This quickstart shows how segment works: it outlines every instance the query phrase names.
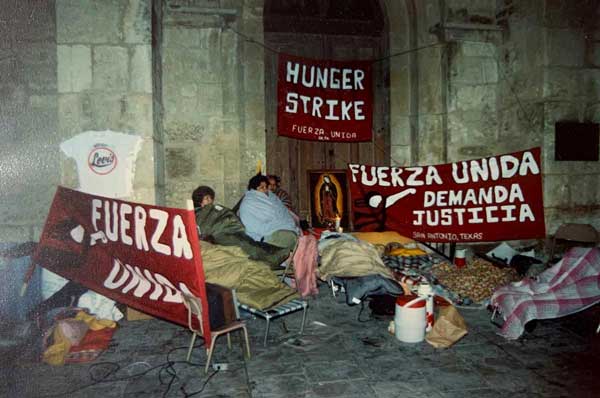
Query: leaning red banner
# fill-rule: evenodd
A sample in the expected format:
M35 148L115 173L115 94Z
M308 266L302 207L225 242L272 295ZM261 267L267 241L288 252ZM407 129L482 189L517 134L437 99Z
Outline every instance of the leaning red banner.
M372 75L371 61L344 61L316 60L280 54L278 69L278 135L300 139L335 142L363 142L372 140Z
M182 299L182 292L199 297L203 304L204 333L205 341L210 343L210 333L204 277L194 213L186 210L154 206L106 198L61 187L56 192L39 244L33 258L34 263L91 289L107 297L149 314L187 326L187 312Z
M476 242L540 238L545 236L545 229L540 156L540 147L529 150L485 158L433 166L405 167L385 167L350 164L347 172L350 183L354 230L373 231L393 230L416 240L431 242Z

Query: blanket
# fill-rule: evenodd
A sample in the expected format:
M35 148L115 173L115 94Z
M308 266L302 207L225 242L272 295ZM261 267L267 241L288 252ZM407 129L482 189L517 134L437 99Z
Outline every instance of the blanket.
M318 255L317 242L315 237L311 235L304 235L299 238L298 245L294 253L293 258L295 282L297 288L302 297L305 297L311 295L318 295L318 290L316 278L317 261Z
M201 250L206 282L217 284L236 291L239 302L254 308L262 310L278 305L284 304L299 297L297 293L279 280L266 263L250 260L241 248L232 246L224 246L214 245L207 242L201 242Z
M202 208L195 209L196 217L196 222L202 239L210 241L219 245L228 246L239 246L251 259L266 262L273 268L277 267L290 255L289 250L271 245L263 242L258 242L246 235L244 227L241 222L232 210L222 206L214 204L209 204Z
M534 319L547 319L560 317L577 312L600 302L600 248L573 248L556 264L533 279L526 278L521 281L498 288L492 295L491 303L500 311L505 320L500 334L509 339L517 339L523 332L525 323Z
M299 232L289 211L277 196L271 192L264 193L255 190L251 190L246 192L240 206L240 218L245 227L247 234L256 241L260 241L267 238L276 231L281 230L285 230Z
M320 244L321 264L318 270L319 277L323 280L329 280L332 276L345 277L357 277L369 275L380 275L384 277L392 279L393 275L391 270L385 266L379 255L377 249L369 243L364 241L341 239L333 239L322 249Z

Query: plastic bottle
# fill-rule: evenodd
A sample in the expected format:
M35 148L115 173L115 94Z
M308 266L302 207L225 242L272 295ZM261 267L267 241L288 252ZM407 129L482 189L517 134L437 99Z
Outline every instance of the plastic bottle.
M432 329L434 322L434 296L433 291L429 283L420 283L417 290L417 295L422 298L425 298L426 302L426 317L427 321L426 332L430 331Z

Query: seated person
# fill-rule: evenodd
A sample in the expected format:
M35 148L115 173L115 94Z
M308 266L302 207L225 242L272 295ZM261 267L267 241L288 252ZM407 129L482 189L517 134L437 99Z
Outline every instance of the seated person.
M281 178L276 175L270 175L266 178L268 178L268 189L278 197L282 202L290 211L294 212L291 199L289 193L284 190L280 187L281 182Z
M236 215L229 209L214 203L215 193L213 189L207 186L200 186L193 192L192 197L194 204L196 216L196 221L199 231L200 239L225 246L239 246L252 259L266 262L273 268L277 267L290 255L290 250L260 242L256 242L246 234L244 227Z
M276 175L268 175L269 182L268 187L269 191L273 192L283 203L289 210L297 226L298 226L303 230L309 230L310 227L307 221L299 216L294 209L292 204L291 197L288 192L280 188L281 178ZM239 211L239 203L237 207Z
M248 190L242 199L239 211L240 218L246 229L246 234L256 241L264 242L291 250L295 247L299 231L291 213L277 196L268 190L268 177L258 174L250 179L248 186Z

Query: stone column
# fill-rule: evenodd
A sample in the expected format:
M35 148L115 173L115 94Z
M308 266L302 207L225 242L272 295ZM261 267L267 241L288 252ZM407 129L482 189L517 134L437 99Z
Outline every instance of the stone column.
M385 7L389 24L389 52L391 56L389 60L390 79L390 150L391 164L397 166L407 166L413 163L416 150L413 139L416 135L416 130L418 125L416 116L413 112L419 112L415 109L418 98L416 66L416 54L412 53L396 56L394 54L406 52L415 46L416 40L414 29L414 10L410 6L411 1L385 1Z
M243 191L248 180L255 172L255 166L259 159L264 166L266 162L266 134L265 111L265 58L264 49L255 43L248 42L238 37L241 41L241 56L243 63L242 69L243 83L243 101L241 110L243 114L243 138L241 142L241 156L240 173ZM263 16L264 0L244 0L242 19L240 26L245 34L264 43Z
M247 41L233 30L263 43L263 0L223 0L218 7L202 1L185 2L173 0L166 2L164 25L165 36L162 65L165 153L167 205L180 206L198 185L209 185L216 191L217 201L227 206L234 206L245 191L248 179L253 175L258 160L265 164L264 50L258 44Z
M418 91L418 100L416 105L418 117L418 125L415 145L417 149L415 160L417 164L431 164L442 163L447 160L446 98L445 93L447 81L445 73L446 67L444 58L446 49L437 36L433 33L432 28L441 22L443 13L437 1L415 1L415 14L416 22L415 29L416 39L415 48L423 48L418 50L416 57L416 63L418 70L418 82L416 86Z

